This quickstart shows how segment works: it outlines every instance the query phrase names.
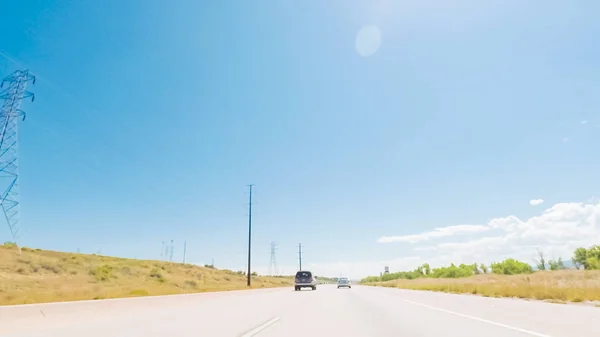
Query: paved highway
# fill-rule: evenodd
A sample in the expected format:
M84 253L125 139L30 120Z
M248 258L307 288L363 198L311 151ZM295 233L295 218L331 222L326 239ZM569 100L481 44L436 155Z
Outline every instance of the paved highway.
M306 290L296 292L291 288L287 288L128 299L0 307L0 336L27 337L101 337L134 336L154 337L175 336L246 337L314 337L327 336L362 337L400 337L467 337L471 336L500 337L574 337L598 336L597 323L600 319L600 308L577 305L565 305L509 299L496 299L473 296L354 286L350 289L336 289L335 285L322 285L316 291Z

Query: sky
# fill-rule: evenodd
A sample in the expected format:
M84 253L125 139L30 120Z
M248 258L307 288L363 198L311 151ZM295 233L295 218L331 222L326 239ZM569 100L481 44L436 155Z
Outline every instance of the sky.
M538 248L552 258L569 258L574 248L600 243L599 169L600 117L600 22L596 18L600 5L598 1L442 0L241 1L147 0L20 0L0 3L0 72L4 77L16 69L29 69L36 77L35 102L22 104L28 118L19 125L20 203L19 243L28 247L160 260L162 243L174 242L173 260L181 262L186 242L186 261L236 270L246 269L249 184L253 184L253 271L269 273L271 242L276 242L278 273L291 274L298 269L298 243L302 243L303 267L318 275L360 277L379 274L388 265L391 271L413 269L425 261L435 266L451 263L487 263L512 256L531 263ZM10 241L8 226L0 225L0 241Z

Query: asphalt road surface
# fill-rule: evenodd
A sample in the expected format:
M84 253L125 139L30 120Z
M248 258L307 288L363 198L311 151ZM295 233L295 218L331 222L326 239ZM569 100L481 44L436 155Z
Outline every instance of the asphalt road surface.
M600 320L600 308L580 305L565 305L521 300L486 298L474 296L355 286L351 289L338 289L333 285L321 285L316 291L304 290L299 292L286 288L127 299L0 307L0 336L89 337L135 336L154 337L176 336L241 337L318 337L322 336L367 337L405 337L525 337L529 336L576 337L598 336L597 324Z

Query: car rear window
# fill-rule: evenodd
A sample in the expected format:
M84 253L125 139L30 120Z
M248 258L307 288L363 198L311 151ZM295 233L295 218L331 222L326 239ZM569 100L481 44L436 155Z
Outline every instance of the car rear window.
M312 276L313 275L309 272L297 272L296 276L297 278L301 277L305 277L307 278Z

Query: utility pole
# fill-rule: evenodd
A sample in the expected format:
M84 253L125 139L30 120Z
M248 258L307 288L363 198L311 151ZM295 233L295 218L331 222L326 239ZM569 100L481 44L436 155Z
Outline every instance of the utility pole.
M299 259L299 269L301 272L302 268L302 247L301 243L298 244L299 250L298 249Z
M163 240L162 243L160 256L160 260L163 260L163 257L165 253L165 245Z
M35 97L33 93L26 91L27 86L29 82L35 83L35 76L31 75L28 70L17 70L7 77L1 80L0 85L0 178L2 195L0 193L0 207L6 221L14 243L18 250L19 256L21 253L21 247L18 241L19 222L20 216L18 149L18 124L25 119L25 112L20 107L22 100L29 98L33 101Z
M269 275L271 276L278 275L278 271L276 259L276 244L275 242L271 242L271 260L269 270Z
M184 245L183 258L183 264L185 264L186 254L186 241L184 241Z
M169 258L169 262L172 262L174 249L173 241L175 240L171 240L170 254Z
M250 287L251 285L251 241L252 219L252 189L253 185L251 183L249 186L249 202L248 233L248 260L247 281L247 286Z

